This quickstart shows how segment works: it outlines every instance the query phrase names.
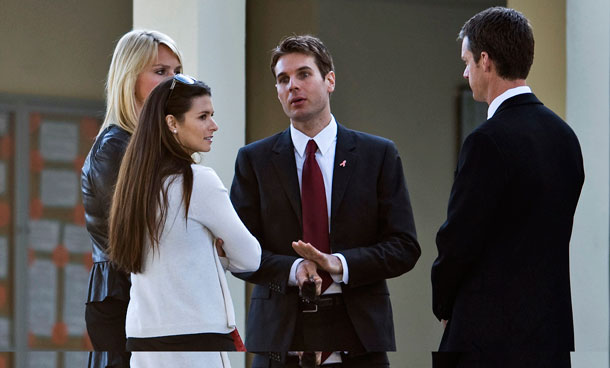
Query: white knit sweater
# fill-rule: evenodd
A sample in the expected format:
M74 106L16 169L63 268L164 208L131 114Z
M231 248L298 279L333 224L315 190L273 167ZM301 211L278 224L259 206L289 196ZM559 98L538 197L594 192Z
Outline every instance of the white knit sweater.
M248 231L234 210L225 188L213 169L193 164L193 187L188 217L185 222L182 200L182 177L176 178L168 188L169 203L166 221L157 252L149 247L144 256L143 273L131 274L131 299L128 306L126 321L126 333L128 337L156 337L173 335L203 333L229 333L235 329L235 315L225 275L225 268L230 271L245 272L257 270L260 264L261 250L259 243ZM223 266L213 243L215 237L222 238L228 262Z

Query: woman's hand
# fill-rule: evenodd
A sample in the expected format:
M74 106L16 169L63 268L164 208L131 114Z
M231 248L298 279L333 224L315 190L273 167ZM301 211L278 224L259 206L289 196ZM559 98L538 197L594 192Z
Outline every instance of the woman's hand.
M224 242L221 238L215 238L214 242L214 246L215 246L219 257L226 257L226 254L223 248Z

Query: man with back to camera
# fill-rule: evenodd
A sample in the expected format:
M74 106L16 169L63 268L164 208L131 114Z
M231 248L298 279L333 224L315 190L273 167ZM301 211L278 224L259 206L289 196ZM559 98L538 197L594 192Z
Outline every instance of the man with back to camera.
M435 366L482 367L569 367L574 343L569 271L569 246L574 214L584 180L583 162L578 140L571 128L537 99L526 84L526 78L533 62L534 44L532 29L527 19L519 11L495 6L479 13L465 23L459 34L462 44L461 56L465 63L464 77L468 80L475 100L489 103L488 120L473 131L466 139L461 150L449 203L447 219L437 234L438 257L432 266L433 311L445 326L438 354L433 357Z
M399 276L413 268L420 254L411 207L400 158L394 144L389 140L348 129L337 123L330 110L330 94L335 90L335 74L331 55L319 39L307 35L286 37L272 52L271 68L280 102L291 123L289 128L280 133L243 147L237 156L234 180L231 189L231 199L241 219L261 243L263 254L259 271L235 275L255 284L248 315L246 345L249 351L263 353L255 356L253 367L298 367L313 355L323 367L389 367L386 351L396 350L391 306L386 279ZM311 304L299 296L299 288L309 281L315 282L319 299Z

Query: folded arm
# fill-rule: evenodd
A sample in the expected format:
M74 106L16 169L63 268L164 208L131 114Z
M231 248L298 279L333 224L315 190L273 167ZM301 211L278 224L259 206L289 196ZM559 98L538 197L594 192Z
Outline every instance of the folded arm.
M251 234L238 217L230 201L227 191L216 174L210 170L209 183L194 183L203 185L193 188L193 191L198 190L201 194L205 193L205 198L197 199L198 203L192 206L193 216L200 216L202 224L208 228L214 235L223 240L222 249L228 261L227 270L234 272L250 272L255 271L259 268L261 255L261 248L256 238Z

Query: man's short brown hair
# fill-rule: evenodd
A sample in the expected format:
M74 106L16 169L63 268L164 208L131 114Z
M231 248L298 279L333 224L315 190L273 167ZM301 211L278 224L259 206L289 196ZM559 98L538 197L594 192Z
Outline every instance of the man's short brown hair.
M334 71L334 66L332 57L326 47L321 40L316 37L309 35L292 35L284 38L276 48L272 50L271 65L271 70L274 77L276 77L275 71L275 67L278 61L282 56L293 53L299 53L315 57L315 62L323 78L331 71Z
M466 22L460 31L458 39L462 40L467 37L468 39L469 50L473 53L474 61L479 62L481 52L486 52L496 67L499 76L508 80L524 79L528 76L534 57L534 39L532 29L526 17L516 10L503 7L491 7L475 15Z

